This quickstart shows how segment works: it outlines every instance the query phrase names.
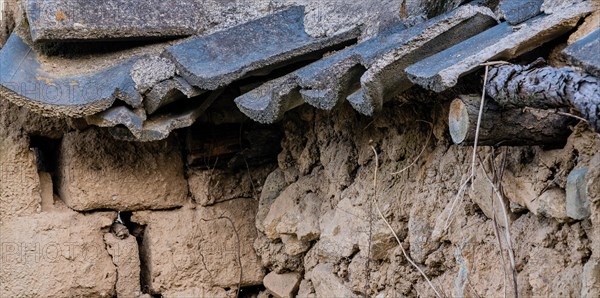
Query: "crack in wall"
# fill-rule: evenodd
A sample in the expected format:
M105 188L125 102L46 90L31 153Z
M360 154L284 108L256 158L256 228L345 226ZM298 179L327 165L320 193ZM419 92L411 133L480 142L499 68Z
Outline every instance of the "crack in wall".
M113 298L118 297L117 292L117 284L119 280L119 267L115 261L114 258L116 257L110 252L113 250L109 249L109 245L106 240L107 239L103 239L105 245L105 249L111 258L111 260L115 268L116 276L115 283L114 281L113 288Z
M139 297L145 294L149 294L144 290L145 286L142 280L146 266L142 261L144 256L140 253L141 247L141 240L143 236L143 227L130 221L131 213L124 213L119 215L114 223L112 224L110 233L104 234L104 239L108 253L110 254L117 271L117 279L115 289L117 296L122 297Z

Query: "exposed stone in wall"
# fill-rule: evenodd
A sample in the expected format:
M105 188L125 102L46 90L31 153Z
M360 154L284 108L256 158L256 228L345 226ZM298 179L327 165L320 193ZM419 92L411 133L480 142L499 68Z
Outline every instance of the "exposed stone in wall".
M298 289L300 281L300 275L297 273L291 273L279 274L272 272L265 277L263 282L265 286L273 296L280 298L289 297L293 297Z
M287 173L298 173L310 163L314 169L299 175L298 182L293 183L280 193L271 205L261 204L261 208L270 208L267 217L257 217L257 225L263 226L267 238L277 239L293 232L297 224L285 218L305 218L293 205L306 206L315 194L322 197L319 214L320 236L305 253L303 268L287 270L306 271L298 295L311 294L321 297L326 289L336 288L338 293L363 294L367 287L369 294L433 295L428 286L404 259L395 242L374 209L369 212L369 203L373 198L372 182L375 164L369 144L376 146L380 156L378 204L404 243L411 256L446 293L472 295L474 290L481 296L495 296L503 291L503 268L492 224L488 194L467 191L464 200L456 205L449 219L448 214L461 182L469 170L470 148L446 147L443 140L432 139L426 147L427 125L408 124L409 119L427 119L426 112L417 108L388 106L387 111L372 122L358 118L346 106L341 113L330 114L301 110L283 125L290 128L280 160ZM578 295L582 289L583 267L594 250L590 241L591 231L584 222L574 222L566 216L565 191L566 176L575 165L587 167L599 147L600 138L584 126L578 126L563 149L512 148L508 151L503 185L508 204L514 208L508 210L518 271L519 291L524 295ZM341 163L355 162L358 167L350 172L349 184L342 186L340 198L322 195L338 182L322 172L338 168L339 162L321 157L344 147L347 141L357 154ZM414 166L398 175L389 174L410 165L423 145L426 149ZM322 287L323 276L311 272L322 272L325 265L334 273L324 282L336 284ZM326 142L311 143L312 133L327 135ZM528 202L529 212L516 208L519 198ZM324 254L322 248L328 248L347 252L336 254ZM288 251L283 250L268 259L284 258ZM482 156L489 158L491 150L482 148ZM497 152L496 165L501 161L501 153ZM369 233L371 233L371 250L368 254ZM290 196L297 199L281 205ZM342 212L347 220L340 220ZM327 223L334 224L329 231ZM317 151L321 158L313 157ZM369 213L373 222L369 225Z

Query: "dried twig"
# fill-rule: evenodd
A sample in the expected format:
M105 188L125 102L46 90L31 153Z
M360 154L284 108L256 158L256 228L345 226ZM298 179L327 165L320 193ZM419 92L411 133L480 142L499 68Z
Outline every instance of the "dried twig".
M461 185L458 191L458 192L452 201L452 204L450 210L449 210L447 218L444 225L444 230L448 229L452 221L452 217L451 216L456 205L460 198L461 204L464 197L464 193L466 188L472 177L470 175Z
M364 293L365 297L369 297L370 285L370 271L371 255L372 245L373 223L373 205L372 201L369 201L369 220L368 243L368 247L367 258L366 262L365 267L366 280L364 288Z
M494 196L494 194L491 195L492 208L492 212L493 216L492 216L494 231L498 245L502 264L503 272L503 297L506 298L507 296L506 288L507 280L506 264L503 251L504 251L502 243L500 236L499 226L497 221L496 212L496 206ZM494 184L498 182L497 177L498 179L497 173L494 167L492 167L494 177ZM480 160L480 162L483 166L485 163ZM492 151L492 162L493 158L494 151Z
M547 182L545 186L544 187L535 198L530 201L533 202L540 198L548 189L554 185L556 185L558 180L563 174L565 170L563 169L562 169L556 173L551 181Z
M482 63L479 65L484 66L493 66L498 65L509 64L509 62L505 61L490 61L488 62Z
M478 116L477 121L475 136L473 149L471 177L469 178L472 180L476 177L476 155L478 142L481 123L485 101L486 89L486 85L489 69L489 65L485 66L484 80L479 112ZM472 186L473 189L473 185Z
M556 110L543 109L539 109L531 107L526 107L522 109L524 110L522 111L531 111L542 112L548 114L556 114L565 116L577 119L586 123L589 123L588 120L580 116L579 116L569 113Z

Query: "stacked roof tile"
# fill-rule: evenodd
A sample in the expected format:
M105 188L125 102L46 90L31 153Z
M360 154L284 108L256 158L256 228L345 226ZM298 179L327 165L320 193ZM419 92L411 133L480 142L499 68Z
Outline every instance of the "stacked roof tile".
M134 38L162 38L197 34L196 21L179 9L184 5L159 2L158 8L171 22L157 22L148 15L132 19L123 27L106 25L98 14L111 12L111 7L102 6L92 14L87 13L85 1L58 1L58 5L49 7L27 0L30 31L21 30L13 34L0 52L0 95L15 103L47 116L82 118L89 124L109 128L116 137L129 140L150 141L166 138L173 130L190 126L216 101L223 100L222 95L227 88L239 88L235 101L240 111L257 122L272 123L281 119L287 111L307 103L317 108L329 110L346 101L362 114L373 115L388 101L415 84L437 92L453 87L461 77L479 69L485 61L515 58L569 32L586 16L596 9L590 0L562 8L548 15L542 13L537 1L526 10L504 5L505 22L501 22L488 7L474 5L464 5L450 12L408 28L403 24L396 24L372 38L358 42L360 27L331 36L317 38L305 33L303 7L291 7L259 19L207 35L196 35L179 42L165 43L160 50L117 60L105 67L70 75L46 65L46 57L36 42L42 41L63 42L75 40L90 40L117 41ZM571 65L599 77L600 29L564 49L563 53ZM103 55L91 55L89 63L103 64ZM126 6L127 1L112 1Z

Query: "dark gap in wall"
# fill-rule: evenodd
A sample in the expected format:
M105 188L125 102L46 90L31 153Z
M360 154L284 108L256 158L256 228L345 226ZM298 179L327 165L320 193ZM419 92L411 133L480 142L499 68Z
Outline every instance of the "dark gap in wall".
M497 7L498 6L500 1L498 0L466 0L461 1L460 5L467 3L471 5L475 5L484 6L489 8L493 11L496 11Z
M35 153L37 169L38 173L43 172L50 174L53 187L53 194L58 194L57 188L58 184L58 165L59 155L62 139L53 139L45 137L32 135L30 138L30 148Z
M567 46L568 37L578 29L576 27L564 33L564 34L559 37L552 39L552 40L540 45L536 48L517 57L510 60L511 63L518 64L529 64L535 61L536 59L541 58L545 59L548 62L558 62L556 61L564 62L563 58L559 56L563 48ZM557 67L561 67L564 65L551 65ZM527 30L526 27L520 30Z
M262 285L254 285L256 286L251 286L241 287L240 290L239 298L248 298L257 297L259 293L266 290L266 288Z
M121 99L117 98L114 102L112 106L109 108L111 109L119 107L124 107L130 110L130 111L134 111L136 109L128 103L124 101Z
M590 242L591 243L593 243L593 229L592 224L589 218L582 221L581 227L582 225L582 232L580 236L582 242L586 240ZM584 265L590 260L592 253L591 249L588 245L582 254L581 260L581 264Z
M57 169L58 156L61 140L54 139L38 136L30 136L30 148L35 152L36 158L37 167L38 171L42 172L55 173Z
M118 210L106 208L98 208L96 209L80 211L76 211L78 212L85 215L91 214L99 212L117 212ZM156 209L152 209L152 211L171 211L176 210L182 208L180 207L172 207L170 208L164 208ZM128 211L124 211L120 213L122 218L124 213L132 213Z
M225 168L234 171L276 162L277 156L281 151L281 141L283 137L283 133L279 125L263 125L252 122L215 125L205 123L197 123L188 129L186 141L186 152L188 167L202 169Z
M154 113L152 115L148 116L148 120L163 118L167 116L175 115L184 114L199 107L199 106L203 104L204 100L210 96L212 92L208 92L198 96L187 99L178 100L172 103L166 105L160 108ZM221 100L222 94L217 100L217 101Z

